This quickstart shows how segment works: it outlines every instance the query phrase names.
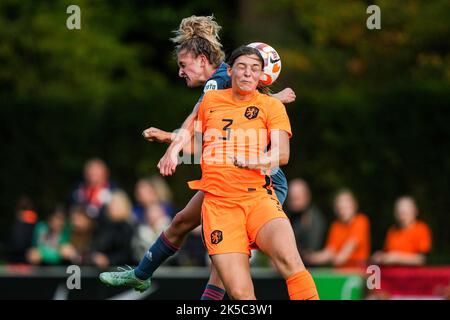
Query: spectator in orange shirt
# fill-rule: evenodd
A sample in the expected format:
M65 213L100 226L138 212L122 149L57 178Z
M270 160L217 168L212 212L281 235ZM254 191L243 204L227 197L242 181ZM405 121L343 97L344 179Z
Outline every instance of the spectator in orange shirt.
M342 190L335 196L334 203L334 208L337 218L332 224L330 228L325 248L319 251L307 255L305 259L309 264L316 265L332 264L337 267L360 267L365 265L370 253L370 224L366 215L358 212L358 203L353 193L348 190Z
M398 198L395 204L395 214L396 224L389 229L387 234L383 251L376 252L372 257L372 261L377 264L390 265L424 265L426 262L426 255L431 251L431 232L428 226L424 222L417 220L418 209L414 199L408 196Z

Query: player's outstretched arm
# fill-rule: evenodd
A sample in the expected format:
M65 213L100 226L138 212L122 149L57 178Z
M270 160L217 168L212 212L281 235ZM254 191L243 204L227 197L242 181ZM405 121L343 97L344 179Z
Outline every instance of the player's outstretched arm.
M271 94L271 96L279 100L284 104L286 104L294 102L296 99L296 95L294 91L290 88L288 87L277 93Z
M198 114L199 103L197 103L194 108L192 112L186 119L183 123L181 128L173 136L172 134L173 139L168 148L163 156L160 160L157 167L160 170L160 174L164 176L171 176L175 171L178 164L178 155L184 147L189 146L191 142L194 132L194 124Z
M151 128L145 129L142 133L143 137L148 141L153 142L165 143L170 144L173 140L173 138L174 134L170 132L165 131L158 128L153 127L149 127Z

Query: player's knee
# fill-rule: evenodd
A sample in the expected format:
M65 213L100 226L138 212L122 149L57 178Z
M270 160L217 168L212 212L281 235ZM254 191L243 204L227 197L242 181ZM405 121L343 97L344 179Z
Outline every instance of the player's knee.
M294 273L305 270L305 267L298 253L288 253L290 254L286 254L277 256L274 262L282 274L282 275L286 277Z

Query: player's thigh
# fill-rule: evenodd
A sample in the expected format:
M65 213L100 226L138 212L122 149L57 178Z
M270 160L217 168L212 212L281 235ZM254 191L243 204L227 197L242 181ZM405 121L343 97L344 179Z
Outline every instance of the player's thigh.
M278 218L287 219L287 217L282 208L280 203L274 194L269 195L269 194L262 193L252 197L252 202L247 211L246 222L246 226L249 240L252 244L256 242L257 235L263 227L270 221Z
M204 193L202 191L198 191L191 199L185 207L179 212L175 216L168 230L170 232L188 232L200 225L201 221L201 209L204 197Z
M270 257L281 274L285 276L304 268L297 247L295 238L291 224L278 201L273 195L261 195L255 203L247 218L247 228L250 241Z
M219 275L222 280L226 290L231 299L248 300L255 299L254 293L254 289L250 273L250 268L248 256L247 254L239 253L229 253L225 254L211 255L212 263L216 268Z
M295 273L304 270L305 268L300 256L296 243L293 231L289 220L285 218L276 218L269 221L261 227L256 237L256 243L260 250L269 256L282 275L286 278Z

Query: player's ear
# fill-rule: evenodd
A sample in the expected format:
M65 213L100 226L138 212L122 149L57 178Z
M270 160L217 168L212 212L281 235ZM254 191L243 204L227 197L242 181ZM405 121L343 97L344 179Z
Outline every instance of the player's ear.
M200 59L200 63L203 68L206 64L207 64L208 60L206 56L203 54L201 54L199 55Z
M229 66L227 68L227 74L230 78L232 74L232 68L233 67Z

